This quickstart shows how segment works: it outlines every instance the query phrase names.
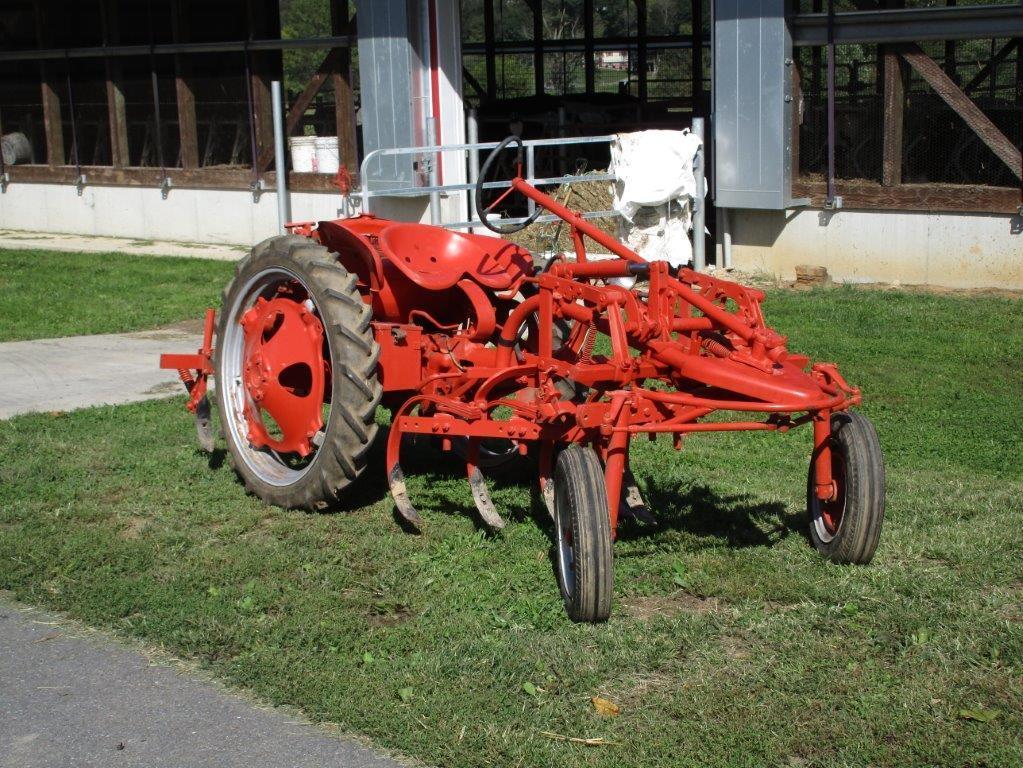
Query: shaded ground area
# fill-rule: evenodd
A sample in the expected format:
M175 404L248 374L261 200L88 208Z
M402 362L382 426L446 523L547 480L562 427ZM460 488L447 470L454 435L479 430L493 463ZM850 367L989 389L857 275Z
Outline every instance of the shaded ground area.
M397 762L377 756L363 747L327 733L292 713L260 707L212 683L196 679L166 660L161 662L118 644L98 633L80 631L73 623L15 603L0 594L0 768L67 768L71 766L120 766L124 768L180 768L184 766L217 766L223 768L337 767L342 768L397 768Z
M1023 302L839 289L803 294L771 290L764 313L797 350L840 363L845 377L865 390L864 411L876 421L889 468L887 521L877 556L869 568L836 567L821 561L804 540L808 432L690 436L677 454L667 439L634 442L633 468L661 524L653 528L626 527L616 545L615 608L606 626L573 626L564 616L552 571L550 528L531 502L529 461L491 479L495 502L510 524L494 539L476 530L464 470L426 441L408 452L409 489L428 525L424 536L408 536L394 524L378 451L363 482L343 495L344 512L309 514L269 508L245 494L219 452L210 458L196 450L193 422L178 400L18 417L0 424L0 584L24 600L59 608L90 624L159 645L272 702L296 705L314 721L335 723L434 764L464 768L517 765L627 766L1006 766L1023 764L1023 576L1019 556L1023 490ZM618 717L601 717L590 700L598 695L620 706ZM600 747L565 741L562 737L603 739Z

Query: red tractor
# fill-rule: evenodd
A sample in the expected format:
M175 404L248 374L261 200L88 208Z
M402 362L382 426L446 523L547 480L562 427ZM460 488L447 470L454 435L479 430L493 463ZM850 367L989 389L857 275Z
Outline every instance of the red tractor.
M314 510L328 508L363 471L378 428L374 416L381 404L393 414L386 446L386 473L398 515L418 530L424 524L408 496L399 456L403 435L429 435L463 454L471 490L483 522L495 531L504 524L488 493L480 467L519 453L536 452L540 493L553 518L558 579L568 615L575 621L601 622L609 617L613 582L612 554L633 436L670 433L678 446L685 433L751 430L784 431L809 423L814 434L806 489L811 541L821 554L838 563L868 563L877 547L885 506L885 470L876 432L868 418L849 410L861 397L831 363L815 363L786 349L786 339L765 324L761 310L763 292L662 262L648 262L521 178L521 142L510 136L485 162L475 193L480 219L501 235L526 226L487 221L483 184L499 152L518 142L520 172L500 198L518 192L570 226L576 259L555 259L537 269L529 252L507 240L367 216L291 225L291 234L262 241L240 264L225 291L213 350L214 314L208 311L203 347L196 355L164 355L161 366L180 370L205 444L212 445L206 378L214 375L220 424L234 467L247 489L273 505ZM585 236L619 258L597 261L586 258ZM645 280L645 290L627 290L606 280L631 275ZM597 354L596 341L601 333L610 341L610 354Z

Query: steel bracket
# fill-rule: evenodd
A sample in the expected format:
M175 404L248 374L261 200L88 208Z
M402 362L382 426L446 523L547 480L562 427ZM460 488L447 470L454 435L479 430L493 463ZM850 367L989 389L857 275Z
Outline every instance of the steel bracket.
M87 183L87 178L85 174L79 174L76 179L75 184L76 190L78 196L82 196L84 192L84 189Z
M160 188L161 194L161 198L165 200L168 198L170 190L172 186L172 179L166 175L161 182Z
M11 183L11 181L9 173L5 172L0 175L0 193L5 193L9 184Z

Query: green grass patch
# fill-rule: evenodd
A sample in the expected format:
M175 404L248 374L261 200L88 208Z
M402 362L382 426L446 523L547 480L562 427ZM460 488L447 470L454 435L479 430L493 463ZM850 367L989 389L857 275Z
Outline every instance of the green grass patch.
M531 511L527 467L492 480L495 502L512 520L503 535L491 539L475 529L464 471L425 444L408 463L411 493L428 523L425 536L404 535L393 522L379 451L362 486L349 493L347 513L308 514L265 507L245 493L219 455L211 460L195 448L193 426L178 400L23 418L0 424L0 585L29 600L199 660L220 676L277 703L295 704L316 720L336 722L436 765L463 767L527 765L634 766L798 766L1023 765L1023 573L1019 552L1023 500L1023 302L838 290L814 294L771 293L766 315L800 349L839 363L850 381L864 387L866 412L877 422L889 473L888 515L877 557L869 567L837 567L821 561L802 535L809 432L691 436L677 455L666 438L634 442L634 470L662 521L657 530L625 527L616 546L615 613L605 626L575 626L564 617L552 571L549 525ZM601 718L590 702L597 695L621 706L619 717ZM543 734L606 739L607 746L587 746Z
M218 305L221 289L231 275L233 264L188 258L138 256L113 253L103 254L57 252L37 250L0 250L0 341L6 341L142 330L198 317L204 307Z

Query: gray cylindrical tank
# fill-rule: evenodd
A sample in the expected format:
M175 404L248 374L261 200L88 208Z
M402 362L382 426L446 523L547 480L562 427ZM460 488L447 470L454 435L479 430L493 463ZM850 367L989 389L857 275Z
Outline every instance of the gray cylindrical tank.
M0 140L0 151L2 151L3 160L5 165L12 165L30 163L32 160L32 149L29 141L25 134L18 132L14 132L3 136Z

